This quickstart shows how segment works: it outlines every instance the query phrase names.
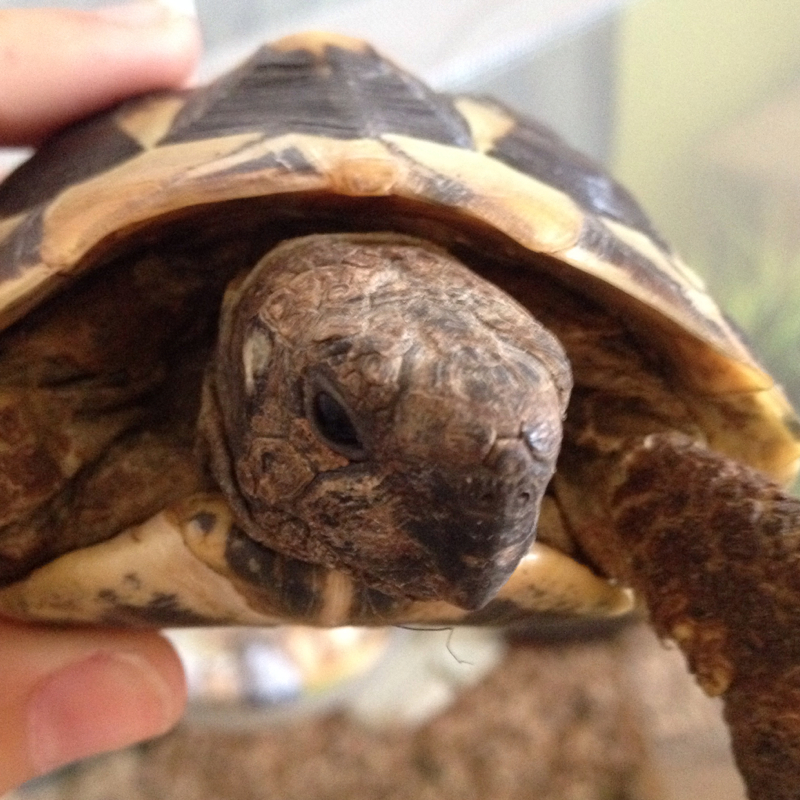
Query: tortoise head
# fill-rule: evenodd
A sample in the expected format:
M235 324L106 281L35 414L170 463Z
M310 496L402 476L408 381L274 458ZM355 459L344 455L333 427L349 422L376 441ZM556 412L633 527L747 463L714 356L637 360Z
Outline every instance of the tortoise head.
M566 358L558 342L514 301L441 250L420 240L388 234L311 236L281 244L227 291L223 309L218 349L207 383L201 427L212 469L246 534L284 555L344 571L370 587L393 596L446 600L464 608L479 608L502 586L532 542L542 496L555 468L570 380Z

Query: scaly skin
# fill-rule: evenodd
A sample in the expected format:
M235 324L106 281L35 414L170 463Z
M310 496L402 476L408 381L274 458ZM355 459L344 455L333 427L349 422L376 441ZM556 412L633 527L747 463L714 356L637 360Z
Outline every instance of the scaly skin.
M746 782L751 800L796 800L800 795L800 502L749 468L711 452L681 436L654 435L630 450L611 482L607 499L611 525L603 532L588 525L582 532L583 544L605 571L634 587L644 599L658 634L676 640L706 693L723 697L737 762Z

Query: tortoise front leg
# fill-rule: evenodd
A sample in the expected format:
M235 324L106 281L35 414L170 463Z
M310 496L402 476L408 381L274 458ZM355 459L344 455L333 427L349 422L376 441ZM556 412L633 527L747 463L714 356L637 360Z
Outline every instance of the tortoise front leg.
M635 446L620 463L607 493L609 528L584 523L576 535L602 570L636 589L646 603L656 632L677 641L703 689L711 696L722 695L737 762L746 782L751 800L796 800L800 795L800 502L753 470L707 450L679 436L658 435Z

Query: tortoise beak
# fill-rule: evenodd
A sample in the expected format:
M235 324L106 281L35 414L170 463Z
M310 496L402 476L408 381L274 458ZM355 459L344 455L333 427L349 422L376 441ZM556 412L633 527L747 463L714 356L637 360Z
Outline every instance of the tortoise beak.
M440 598L467 610L475 610L488 603L507 580L529 548L534 538L541 500L552 473L552 466L537 461L523 439L509 439L496 442L489 458L478 467L467 470L442 468L434 475L427 475L427 491L430 496L420 503L421 517L407 516L406 532L431 554L441 581Z
M445 589L444 599L463 609L476 610L486 605L506 582L534 540L538 509L528 502L529 509L522 513L510 514L503 508L492 516L476 513L453 514L452 527L430 530L427 544L434 553L439 572L444 581Z
M444 599L460 608L470 611L480 609L492 600L511 575L522 557L529 549L533 538L532 533L521 542L492 553L474 555L462 554L460 559L440 563L440 568L449 588L449 593Z

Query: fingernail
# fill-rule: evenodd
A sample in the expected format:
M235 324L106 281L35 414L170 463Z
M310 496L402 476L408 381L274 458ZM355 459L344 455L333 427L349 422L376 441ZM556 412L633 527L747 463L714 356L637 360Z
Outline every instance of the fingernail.
M44 679L33 692L28 705L28 737L32 765L42 773L87 756L120 748L165 732L174 721L176 709L172 694L166 681L144 658L134 653L99 652L89 658L67 666Z
M133 27L145 27L160 24L171 18L183 17L196 18L197 12L194 0L135 0L134 2L112 5L96 9L95 14L102 19L110 22Z

